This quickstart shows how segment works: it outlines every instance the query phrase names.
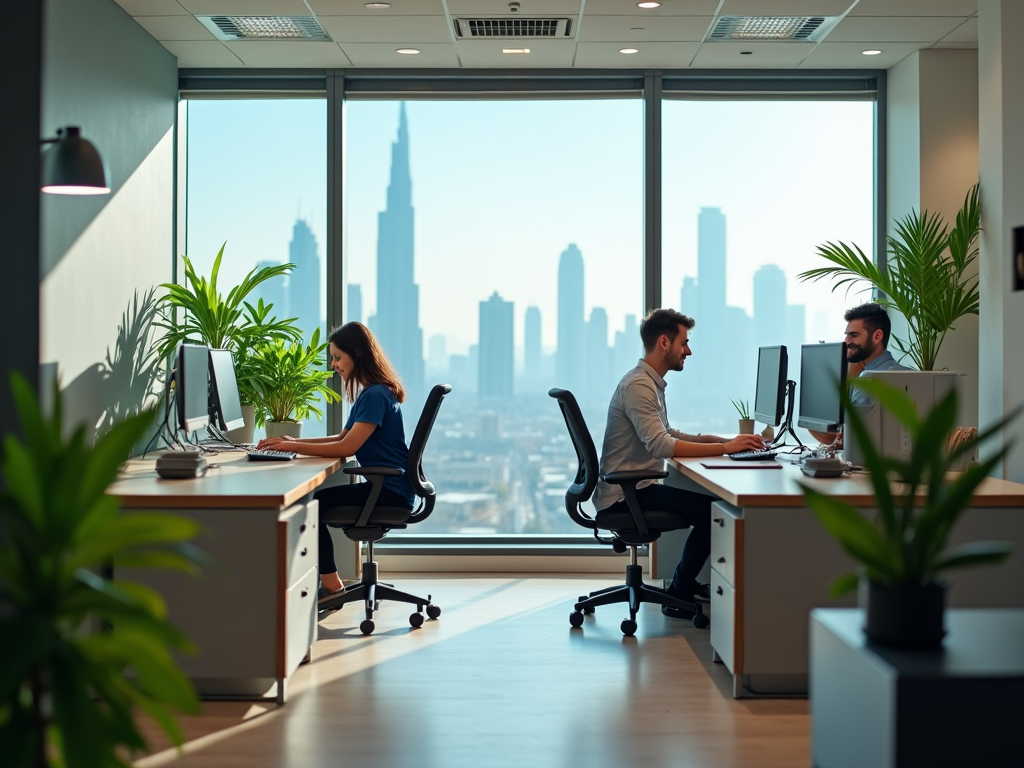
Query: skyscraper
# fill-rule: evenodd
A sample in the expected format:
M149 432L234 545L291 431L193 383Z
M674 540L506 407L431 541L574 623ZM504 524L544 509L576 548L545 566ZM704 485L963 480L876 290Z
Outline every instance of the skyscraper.
M608 319L606 310L598 306L592 309L583 340L584 350L583 364L585 369L583 396L589 403L597 404L608 399L612 393L608 383L610 378L611 360L610 349L608 345Z
M756 346L772 346L786 343L786 325L787 315L786 278L782 268L773 264L765 264L755 272L753 279L754 329L754 342Z
M293 229L293 237L289 246L289 261L296 265L289 276L287 290L288 316L297 318L296 322L303 335L304 339L308 342L316 328L321 326L321 273L317 242L308 224L303 219L297 219Z
M637 365L637 361L644 353L642 341L639 332L639 326L636 315L630 314L625 315L624 330L615 332L613 370L612 379L616 382L630 370ZM685 313L685 309L681 310Z
M283 275L279 275L263 282L256 287L250 294L246 301L256 306L261 298L265 305L273 305L270 316L276 316L279 320L289 317L285 291L287 278ZM257 262L256 269L261 269L280 266L282 262L266 260Z
M524 320L524 368L523 375L525 380L535 382L541 378L542 360L541 325L541 314L539 308L535 306L531 306L526 309Z
M698 298L698 289L696 279L692 277L684 277L683 285L681 290L679 311L684 314L693 317L698 314L698 309L697 304Z
M481 397L510 397L513 392L514 358L514 342L513 303L504 301L496 291L488 300L479 302L479 353L478 392Z
M584 266L581 252L575 244L570 244L560 257L558 276L558 310L556 369L556 386L578 391L584 375L583 366L583 341L585 324L584 309Z
M698 246L697 307L693 310L697 319L705 328L711 326L718 327L725 315L726 299L727 250L726 245L726 218L719 208L703 207L698 215Z
M347 287L346 306L345 310L346 322L363 322L362 315L362 294L360 284L349 284Z
M419 287L414 281L414 213L409 158L409 142L405 103L401 104L397 141L392 144L392 162L385 210L379 214L378 225L377 275L377 295L374 331L387 355L401 377L413 402L424 397L424 367L422 330L419 325Z

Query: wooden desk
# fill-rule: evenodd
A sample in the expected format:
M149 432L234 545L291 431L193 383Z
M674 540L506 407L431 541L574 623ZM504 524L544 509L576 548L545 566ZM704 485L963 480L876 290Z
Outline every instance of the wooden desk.
M738 698L744 695L803 695L807 690L809 613L813 608L853 606L857 598L834 599L828 596L828 586L834 578L855 565L804 504L798 480L846 501L870 516L875 513L869 477L857 475L831 479L809 478L791 463L779 469L706 469L698 458L670 462L670 484L710 494L720 499L712 505L711 598L711 641L716 661L723 661L734 677L733 694ZM984 608L1024 607L1024 485L991 478L982 484L951 537L951 544L979 540L1009 540L1016 544L1017 553L999 566L952 571L944 577L950 582L949 606Z
M213 558L213 564L199 579L172 572L133 570L123 575L157 589L167 602L169 619L197 645L199 654L178 656L180 666L206 698L273 698L284 703L288 678L307 656L316 634L318 504L309 495L343 464L340 460L306 457L284 462L249 462L242 452L209 455L210 469L204 477L185 480L165 480L156 475L155 460L133 461L107 492L120 497L125 508L167 511L197 520L204 529L194 543Z

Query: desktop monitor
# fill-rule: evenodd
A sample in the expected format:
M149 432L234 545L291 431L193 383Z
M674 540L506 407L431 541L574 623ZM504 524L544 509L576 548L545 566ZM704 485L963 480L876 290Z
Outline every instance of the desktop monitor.
M788 372L788 361L787 348L783 346L759 347L756 387L754 407L754 419L774 427L779 425L784 417L786 389Z
M187 433L205 427L209 424L209 348L203 345L181 344L178 349L175 373L176 401L178 427Z
M220 349L209 349L210 397L209 401L211 421L216 417L215 425L225 431L238 428L244 425L233 359L231 351Z
M847 364L845 343L840 342L829 344L808 344L801 347L801 370L798 427L825 432L836 432L843 421L843 411L840 395L840 387L845 387Z

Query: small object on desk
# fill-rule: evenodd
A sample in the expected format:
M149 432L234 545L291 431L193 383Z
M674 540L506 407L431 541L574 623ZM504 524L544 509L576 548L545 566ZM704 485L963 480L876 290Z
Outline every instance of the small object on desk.
M207 461L201 452L192 450L167 451L157 459L155 469L159 476L166 479L187 479L200 477L204 475L208 468Z
M253 461L286 461L296 458L297 453L293 452L270 450L252 450L247 453L248 460Z
M723 461L721 459L712 461L701 461L701 465L708 469L781 469L782 465L774 461L763 461L757 462L748 460L739 462Z
M773 459L778 452L776 449L769 449L765 450L756 450L746 451L729 454L724 454L725 457L735 461L759 461L769 459Z
M816 478L837 477L841 476L848 468L846 462L836 458L807 458L801 466L801 470L805 475Z

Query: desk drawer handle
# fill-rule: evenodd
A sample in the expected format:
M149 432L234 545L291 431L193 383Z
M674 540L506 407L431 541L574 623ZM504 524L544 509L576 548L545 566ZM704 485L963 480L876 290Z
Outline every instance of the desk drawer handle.
M303 589L302 591L301 589L300 597L304 598L305 597L309 594L308 589Z
M718 558L717 562L720 563L724 563L726 562L726 558L723 556L722 556Z
M302 524L299 529L300 533L304 533L306 531L307 527L307 525L306 524Z
M715 518L714 517L713 522L717 523L720 527L724 527L724 519L722 518Z
M306 556L308 551L308 549L307 548L303 548L300 553L300 556Z
M723 590L721 586L720 586L716 588L716 593L721 596L722 595L724 594Z

